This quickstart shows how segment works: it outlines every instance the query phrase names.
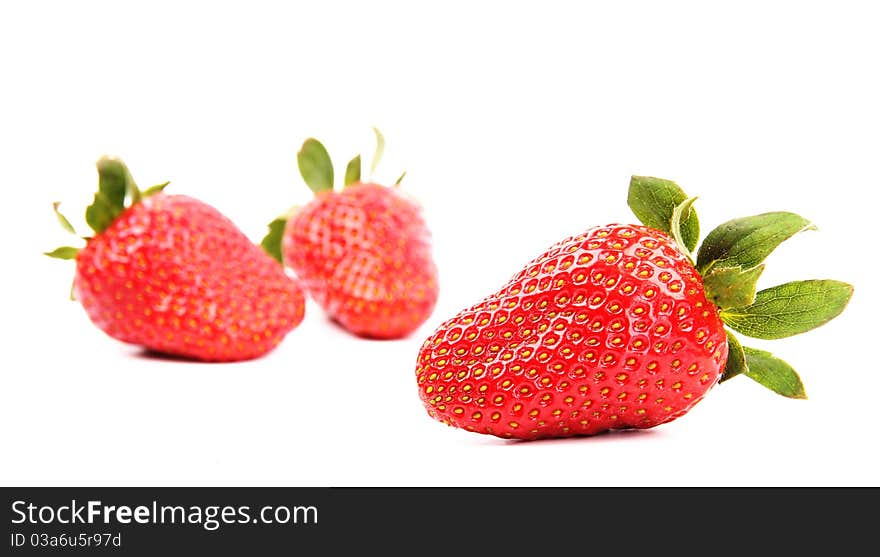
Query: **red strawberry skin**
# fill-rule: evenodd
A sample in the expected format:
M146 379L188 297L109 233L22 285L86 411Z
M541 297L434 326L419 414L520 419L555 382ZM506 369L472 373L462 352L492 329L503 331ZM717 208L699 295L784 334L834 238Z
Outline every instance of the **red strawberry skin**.
M417 359L416 375L421 399L431 417L455 427L505 438L528 439L597 434L611 429L649 428L678 418L690 410L720 378L727 358L728 344L718 309L707 300L700 275L667 234L644 226L616 224L594 228L556 244L517 274L498 292L444 323L424 342Z
M111 337L159 352L204 361L235 361L256 358L270 351L304 318L304 295L300 286L285 274L281 266L250 241L233 223L211 206L190 197L159 193L129 207L105 230L88 241L76 258L75 292L90 319Z
M404 337L420 326L432 314L438 295L437 270L432 258L429 231L422 217L420 207L391 188L371 183L355 183L338 192L321 192L309 203L292 214L287 222L282 241L283 262L292 269L314 299L334 320L353 333L370 338L390 339Z

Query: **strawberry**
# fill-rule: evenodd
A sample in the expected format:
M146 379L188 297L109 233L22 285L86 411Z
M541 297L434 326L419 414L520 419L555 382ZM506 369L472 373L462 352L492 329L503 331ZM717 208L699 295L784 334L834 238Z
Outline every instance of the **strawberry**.
M140 192L123 161L106 157L98 160L99 190L85 217L95 233L82 249L62 247L46 255L77 261L73 291L93 323L111 337L160 353L207 361L232 361L256 358L272 350L286 334L300 323L304 314L304 294L299 284L285 274L284 269L253 244L233 223L214 208L189 196L165 194L165 184ZM73 233L71 223L60 214L55 203L56 214L64 227Z
M393 188L362 180L360 155L348 162L343 191L333 191L333 166L326 149L316 139L307 139L298 154L298 163L303 178L316 195L309 203L274 221L263 244L267 251L292 269L314 299L333 320L352 333L366 338L391 339L407 336L421 325L431 315L438 296L437 270L432 258L429 232L418 205L399 191L400 178ZM382 135L375 129L378 145L372 166L373 170L385 146Z
M628 203L643 224L613 224L591 228L554 245L523 268L498 291L443 323L423 344L417 358L416 375L420 396L430 416L448 425L505 438L528 439L596 434L614 429L649 428L683 417L715 385L742 374L784 396L805 399L803 384L792 367L768 352L742 346L731 330L760 339L777 339L812 330L840 314L853 294L851 285L833 280L796 281L757 291L756 285L766 257L780 242L813 225L794 213L774 212L728 221L708 234L694 258L700 228L693 203L674 182L651 177L632 177Z

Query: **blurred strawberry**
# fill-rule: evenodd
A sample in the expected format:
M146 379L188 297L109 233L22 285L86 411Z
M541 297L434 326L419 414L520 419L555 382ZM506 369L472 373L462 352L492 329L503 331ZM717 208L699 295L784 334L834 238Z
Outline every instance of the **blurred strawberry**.
M256 358L272 350L304 317L304 295L299 284L215 208L188 196L164 194L165 183L140 192L122 160L105 157L98 161L99 190L86 212L86 221L94 232L83 248L63 247L46 254L53 257L76 260L74 294L94 324L113 338L161 353L208 361L232 361ZM68 220L59 213L57 202L54 206L60 222L68 231L74 232Z
M331 160L324 146L315 139L307 139L298 154L298 162L302 177L315 194L314 200L270 224L270 231L263 243L267 251L292 269L310 294L332 319L354 334L369 338L388 339L404 337L419 327L432 314L438 295L437 271L432 258L429 232L418 205L399 190L400 179L390 187L362 180L360 155L348 162L344 189L333 191L334 174ZM384 148L384 140L377 130L378 149L371 168L375 167Z

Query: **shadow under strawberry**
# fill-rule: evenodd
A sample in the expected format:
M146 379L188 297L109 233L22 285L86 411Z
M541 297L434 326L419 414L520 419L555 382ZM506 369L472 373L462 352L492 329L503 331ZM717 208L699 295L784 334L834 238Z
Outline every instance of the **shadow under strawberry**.
M541 444L557 444L577 442L585 442L589 443L602 442L611 442L624 441L630 438L641 438L645 439L653 437L662 436L664 432L654 429L621 428L623 429L610 429L589 435L561 436L550 436L534 438L524 438L504 437L498 440L506 446Z

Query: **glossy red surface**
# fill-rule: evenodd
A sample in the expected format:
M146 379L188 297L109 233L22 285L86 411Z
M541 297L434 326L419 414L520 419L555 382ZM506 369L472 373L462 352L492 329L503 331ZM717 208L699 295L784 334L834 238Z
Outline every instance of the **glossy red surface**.
M649 428L684 415L718 381L727 358L727 341L717 308L706 299L700 276L667 235L639 225L611 225L592 229L556 244L529 264L496 293L442 324L424 343L418 357L416 375L421 397L430 416L450 425L495 436L525 439L593 434L617 428Z

